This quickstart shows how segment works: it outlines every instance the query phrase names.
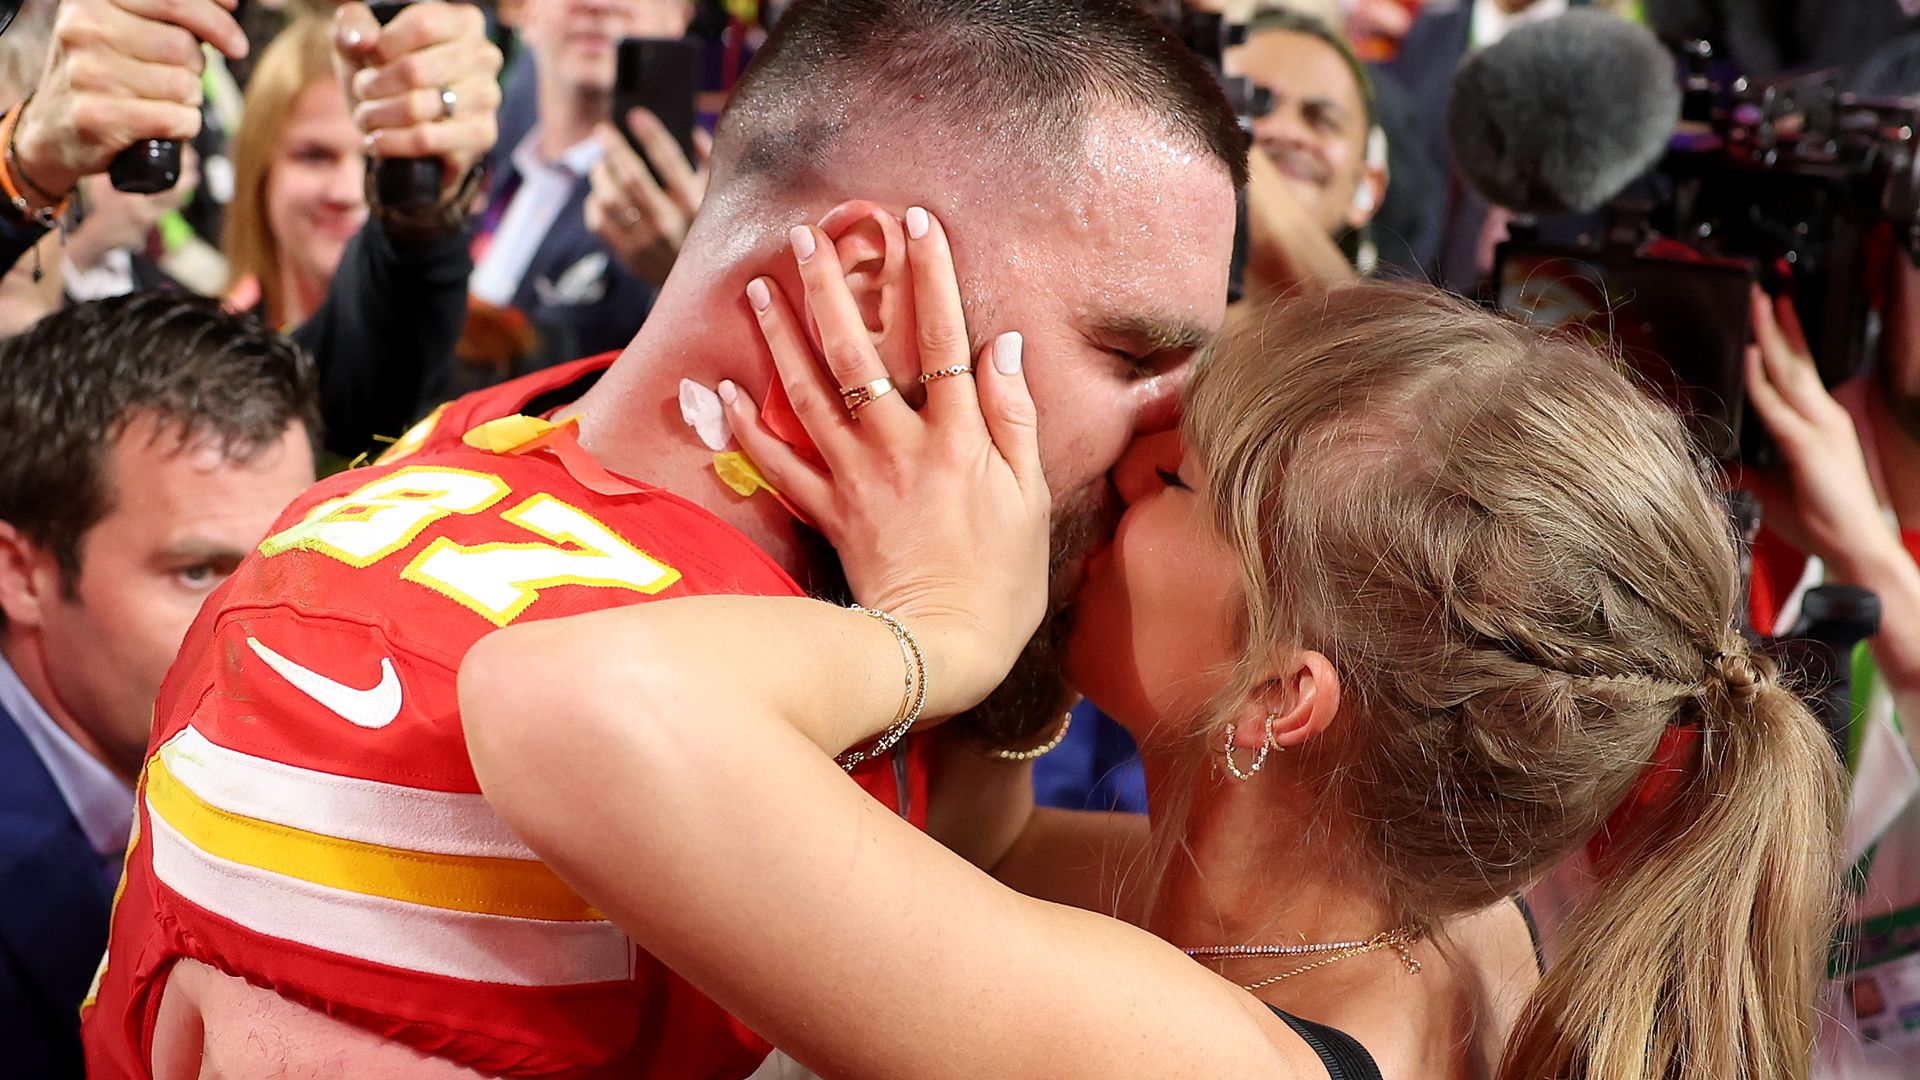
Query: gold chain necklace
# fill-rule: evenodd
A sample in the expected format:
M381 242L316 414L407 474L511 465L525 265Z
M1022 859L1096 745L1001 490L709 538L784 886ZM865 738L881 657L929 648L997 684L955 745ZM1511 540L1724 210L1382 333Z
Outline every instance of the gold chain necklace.
M1235 945L1205 946L1185 949L1186 954L1198 960L1238 959L1331 954L1304 965L1250 984L1241 984L1242 990L1253 991L1306 972L1349 958L1389 948L1396 950L1409 975L1419 974L1421 963L1412 957L1409 950L1422 936L1419 928L1410 925L1383 932L1365 940L1302 945Z

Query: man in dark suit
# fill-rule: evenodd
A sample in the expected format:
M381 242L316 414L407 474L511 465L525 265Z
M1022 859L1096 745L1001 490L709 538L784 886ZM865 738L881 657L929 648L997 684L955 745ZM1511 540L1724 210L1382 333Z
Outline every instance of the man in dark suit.
M164 289L69 306L0 345L0 1020L7 1074L44 1079L83 1075L77 1012L105 948L110 904L126 849L154 696L201 601L264 536L282 507L312 483L317 394L312 362L294 343L249 317L224 313L214 301Z
M617 41L630 36L678 37L684 33L692 8L685 0L525 0L518 29L527 50L510 76L499 117L500 136L492 157L488 210L483 218L471 290L483 302L524 312L542 339L538 360L549 363L625 347L654 302L655 288L630 272L587 227L584 211L591 169L603 152L594 128L610 118Z

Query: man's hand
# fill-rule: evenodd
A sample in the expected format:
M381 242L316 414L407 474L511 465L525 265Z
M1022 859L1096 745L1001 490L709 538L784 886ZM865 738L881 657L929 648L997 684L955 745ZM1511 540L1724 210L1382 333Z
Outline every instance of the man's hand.
M65 0L59 11L46 64L15 132L16 184L24 176L33 186L18 185L35 207L50 205L71 192L81 177L105 171L118 152L144 139L189 140L200 131L202 40L234 60L247 55L248 41L231 13L236 0Z
M1249 155L1249 180L1247 191L1250 242L1246 274L1246 296L1255 299L1276 297L1297 287L1324 288L1352 281L1359 276L1337 245L1315 221L1267 155L1256 147Z
M635 108L626 119L664 183L656 181L646 165L611 123L601 125L597 133L605 151L590 173L590 191L585 204L585 222L631 273L658 288L671 270L706 191L708 177L706 162L712 144L704 131L694 131L696 155L701 159L697 169L687 161L676 140L648 110Z
M478 6L424 1L409 4L389 23L381 27L364 2L342 4L335 16L335 64L356 125L366 134L369 157L395 159L438 157L445 163L445 190L452 191L478 160L491 150L497 138L496 112L502 98L497 78L502 66L501 52L486 38L484 17ZM449 116L443 91L452 92L454 106Z
M1823 386L1790 298L1772 299L1756 288L1751 306L1755 341L1746 358L1747 393L1755 411L1780 449L1783 465L1776 473L1743 472L1739 481L1761 499L1766 525L1799 549L1818 556L1843 577L1850 576L1865 555L1879 556L1897 543L1882 523L1883 515L1852 417Z

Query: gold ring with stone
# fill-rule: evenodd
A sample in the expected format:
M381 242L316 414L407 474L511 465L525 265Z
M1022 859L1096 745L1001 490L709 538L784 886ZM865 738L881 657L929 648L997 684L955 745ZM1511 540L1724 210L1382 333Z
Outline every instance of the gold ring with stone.
M922 374L918 380L923 384L927 384L943 379L972 374L974 369L972 365L955 365Z
M895 390L895 386L889 377L882 377L854 387L842 387L839 391L850 417L857 420L858 411Z

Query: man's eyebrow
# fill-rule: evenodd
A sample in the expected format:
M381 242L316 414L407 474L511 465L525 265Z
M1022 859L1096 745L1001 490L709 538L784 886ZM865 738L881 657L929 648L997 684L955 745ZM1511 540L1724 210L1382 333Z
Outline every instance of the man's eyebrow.
M1178 319L1122 315L1094 317L1088 324L1088 334L1101 342L1143 355L1164 351L1200 348L1209 341L1213 333L1208 327Z
M165 562L186 561L208 561L212 562L229 561L238 562L245 558L248 551L234 548L231 544L219 541L188 538L168 545L156 553L156 558Z

